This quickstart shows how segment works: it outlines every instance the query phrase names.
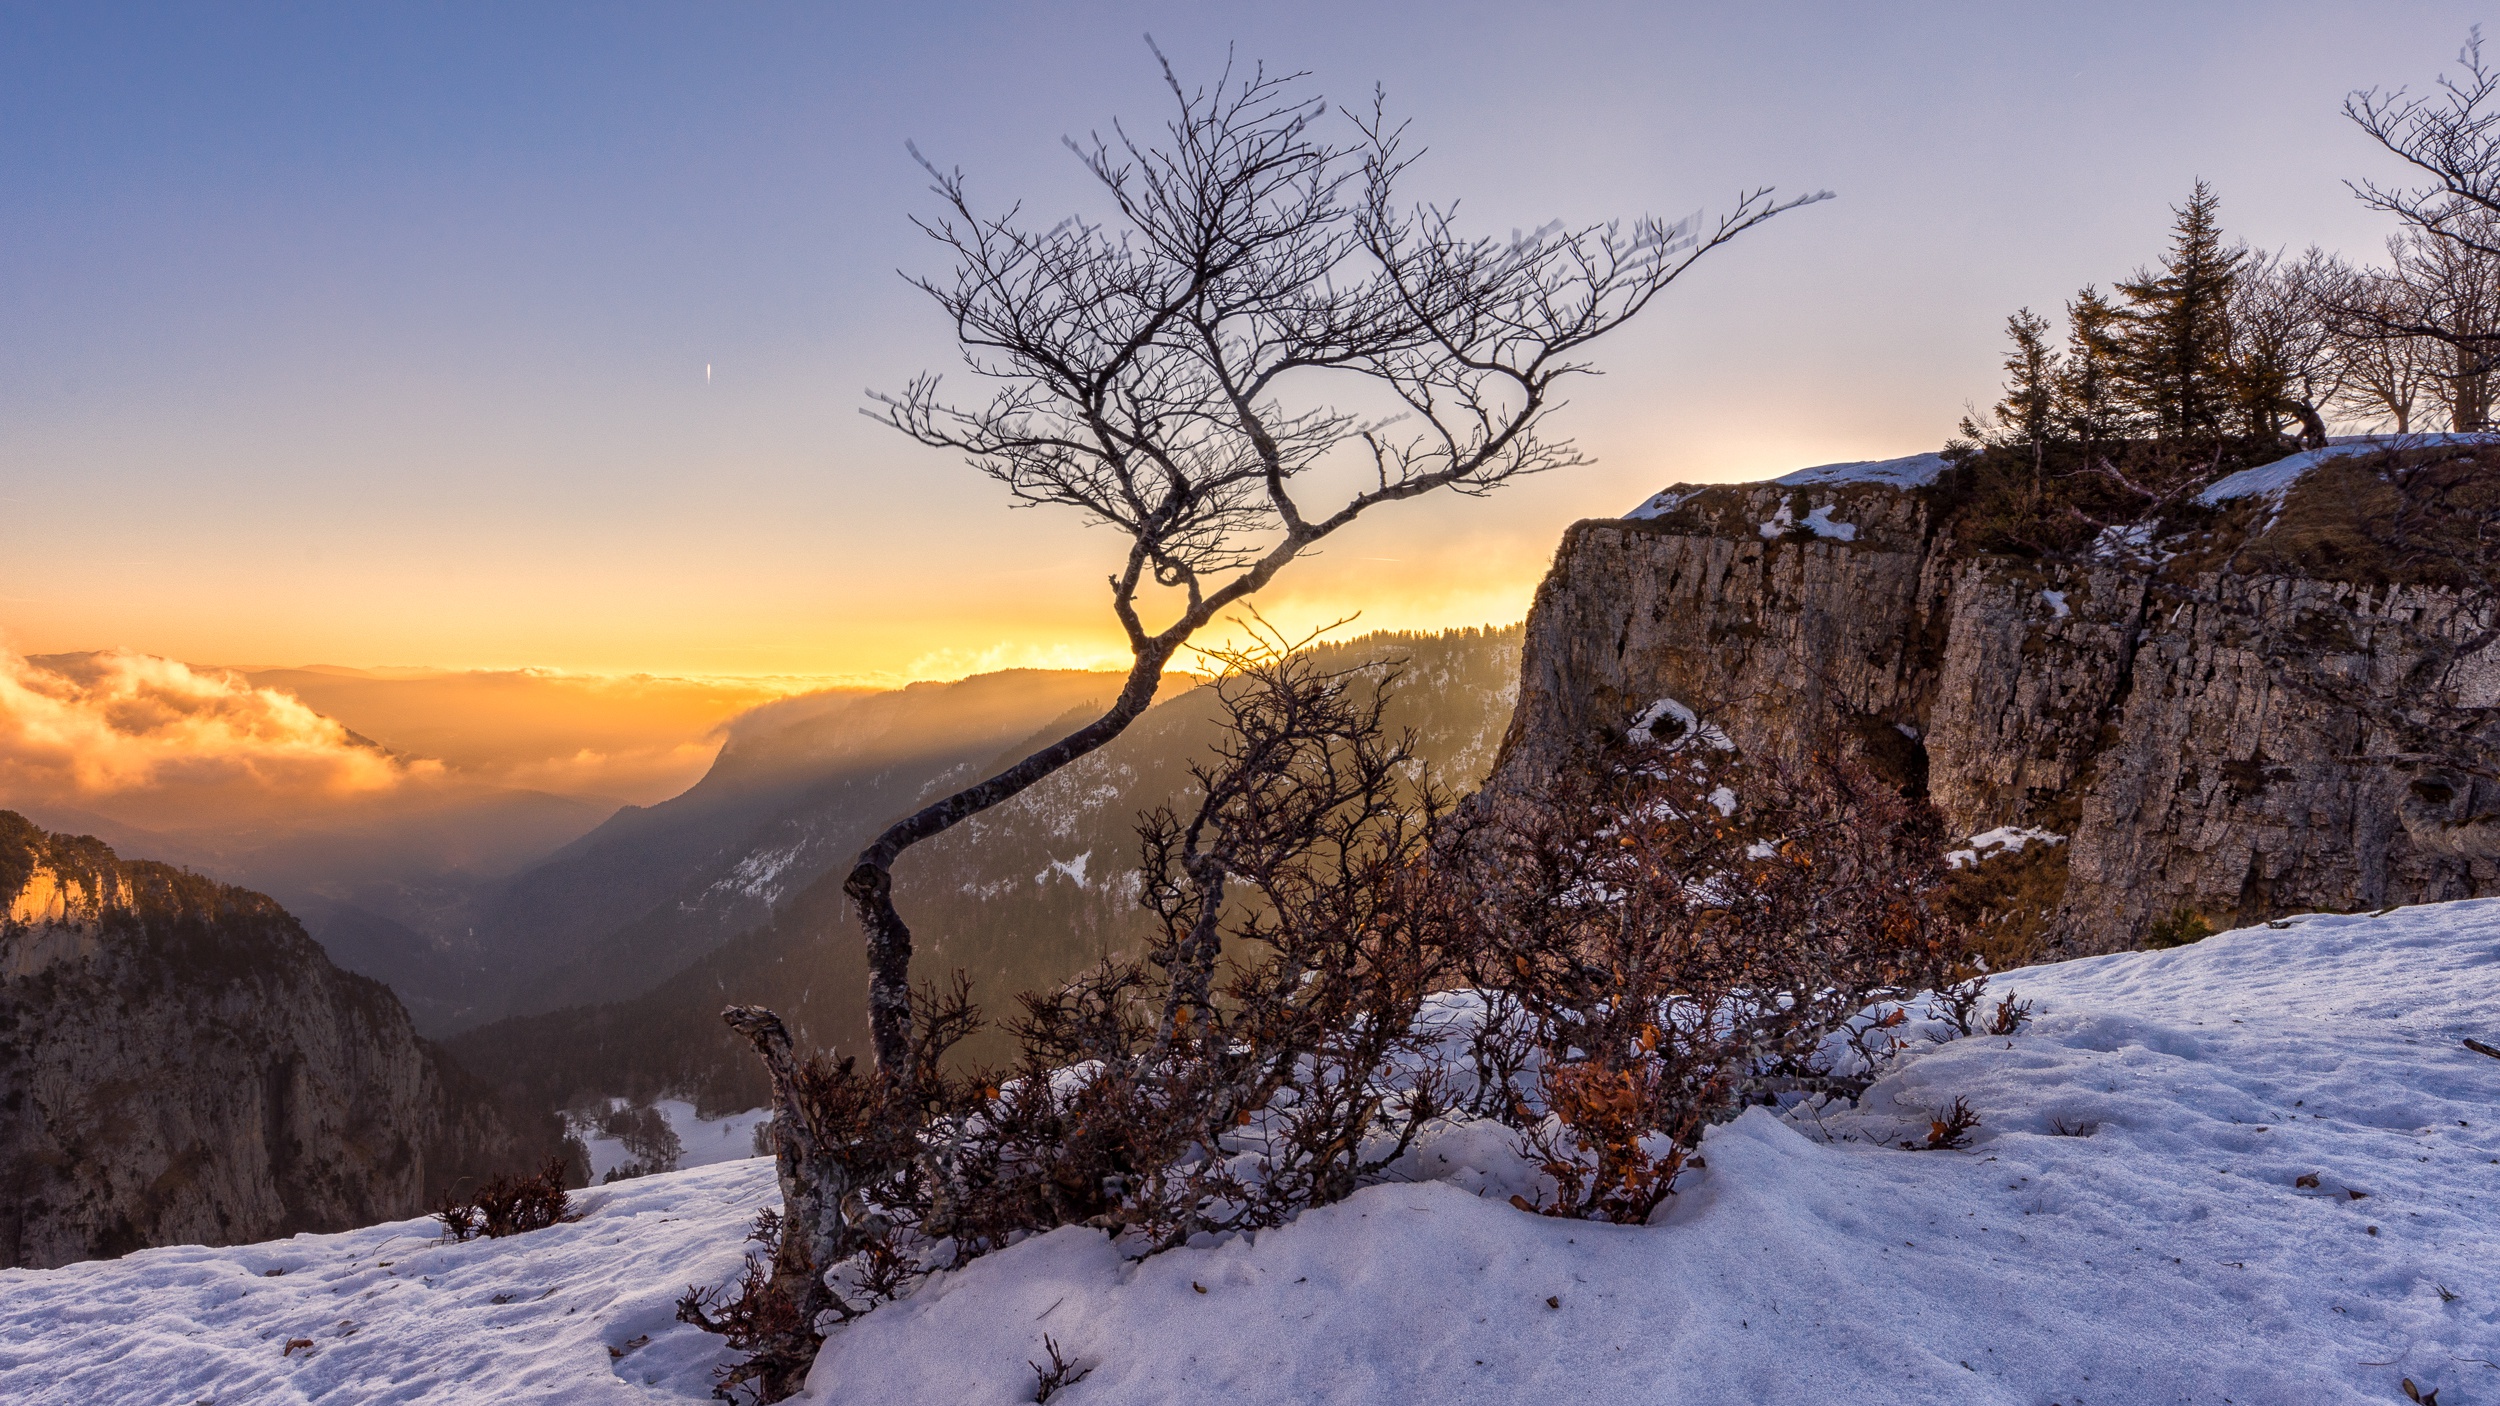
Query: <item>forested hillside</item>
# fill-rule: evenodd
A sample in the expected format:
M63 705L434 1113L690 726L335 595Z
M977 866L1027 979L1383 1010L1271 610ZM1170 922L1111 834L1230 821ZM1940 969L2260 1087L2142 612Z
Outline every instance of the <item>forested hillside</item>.
M1165 698L1114 742L1018 798L916 851L899 873L899 901L914 920L920 971L934 977L964 969L994 1017L1010 1013L1015 992L1051 985L1109 952L1133 947L1146 916L1136 905L1137 813L1181 795L1218 732L1210 698L1192 689ZM723 1004L752 1002L774 1007L805 1040L852 1052L863 1038L866 970L838 871L821 849L812 881L793 886L764 921L678 968L616 966L650 985L629 999L498 1021L450 1041L463 1060L543 1107L580 1094L690 1093L707 1112L761 1103L766 1083L750 1051L718 1022ZM1411 728L1437 782L1471 790L1492 766L1516 693L1519 627L1434 634L1383 633L1318 648L1320 658L1341 665L1364 663L1392 681L1391 727ZM861 810L839 821L860 842L893 813Z

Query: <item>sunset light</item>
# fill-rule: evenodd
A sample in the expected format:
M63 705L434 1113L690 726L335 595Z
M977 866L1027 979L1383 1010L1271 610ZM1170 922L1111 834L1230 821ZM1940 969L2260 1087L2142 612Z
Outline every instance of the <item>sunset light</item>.
M0 1402L362 1405L1427 1406L2476 1402L2500 1391L2500 50L2468 3L1192 3L5 3L0 47Z

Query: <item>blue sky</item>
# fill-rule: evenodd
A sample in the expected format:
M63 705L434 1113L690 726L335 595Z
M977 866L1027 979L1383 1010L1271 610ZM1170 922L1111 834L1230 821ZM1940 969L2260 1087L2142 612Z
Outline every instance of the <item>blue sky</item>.
M1282 584L1286 615L1364 607L1373 626L1516 619L1563 525L1623 509L1662 484L1936 448L1968 401L1992 398L2000 322L2152 258L2173 204L2199 174L2217 184L2228 228L2256 242L2373 251L2386 232L2341 182L2393 173L2336 114L2348 89L2432 80L2480 15L2464 5L1278 5L0 6L0 637L25 652L125 645L204 662L418 664L885 675L1097 656L1111 640L1098 586L1113 544L1065 519L1007 510L990 483L859 418L862 392L951 361L941 324L895 274L939 267L906 218L929 205L905 139L970 174L977 195L1058 213L1088 201L1061 135L1163 115L1146 32L1191 76L1239 55L1312 72L1313 90L1354 101L1379 80L1431 150L1415 193L1464 201L1483 228L1721 206L1743 185L1838 191L1715 256L1613 345L1565 415L1599 463L1486 503L1436 504L1381 518Z

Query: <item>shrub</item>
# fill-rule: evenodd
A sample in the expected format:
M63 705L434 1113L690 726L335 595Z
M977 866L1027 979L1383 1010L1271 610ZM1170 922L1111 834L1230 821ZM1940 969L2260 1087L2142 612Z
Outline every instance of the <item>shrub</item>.
M1228 728L1212 762L1194 769L1200 801L1188 814L1158 809L1141 822L1143 899L1158 921L1145 961L1107 964L1055 992L1021 998L1018 1064L985 1109L945 1133L949 1200L927 1230L987 1247L1021 1231L1082 1222L1131 1237L1141 1250L1173 1246L1200 1232L1258 1228L1343 1197L1402 1154L1424 1122L1442 1112L1437 1081L1413 1068L1426 1040L1414 1027L1424 995L1452 974L1449 910L1426 863L1444 811L1436 798L1401 783L1412 749L1383 733L1384 684L1322 667L1278 642L1264 650L1230 656L1216 691Z
M2213 934L2215 930L2201 914L2181 906L2167 916L2154 922L2147 932L2144 945L2147 949L2160 950L2189 945Z
M763 1054L774 1081L773 1137L791 1220L774 1225L769 1269L753 1261L734 1298L690 1289L679 1314L749 1352L717 1387L779 1400L802 1385L825 1320L844 1321L903 1291L928 1264L952 1264L1060 1224L1097 1225L1146 1254L1205 1232L1258 1228L1343 1196L1398 1158L1441 1105L1437 1080L1412 1068L1429 1040L1415 1020L1426 993L1453 977L1451 902L1428 865L1444 808L1405 782L1412 749L1381 726L1384 681L1322 668L1281 641L1230 656L1215 689L1229 728L1213 759L1196 769L1199 803L1142 819L1142 898L1158 920L1149 952L1019 1000L1017 1063L1005 1071L954 1069L948 1052L983 1024L965 983L916 993L913 1066L899 1075L794 1052L777 1017L749 1007L726 1013Z
M1968 1106L1966 1099L1957 1096L1949 1107L1936 1111L1930 1119L1930 1126L1924 1141L1904 1141L1900 1146L1912 1150L1947 1150L1958 1149L1968 1144L1970 1132L1981 1124L1979 1115Z
M561 1157L551 1159L538 1173L522 1176L498 1174L479 1186L467 1201L446 1190L435 1213L449 1238L462 1243L477 1237L500 1238L579 1219L565 1188L567 1162Z
M1476 1059L1480 1071L1536 1069L1485 1102L1520 1128L1526 1149L1556 1184L1545 1214L1640 1222L1667 1195L1707 1125L1785 1093L1858 1095L1904 1014L1880 1005L1921 989L1961 990L1977 1000L1962 933L1937 900L1944 875L1940 825L1933 813L1854 764L1823 756L1805 765L1749 764L1705 728L1660 747L1615 746L1563 777L1540 805L1519 804L1472 834L1468 911L1480 925L1469 955L1473 980L1504 993L1509 1049ZM1868 1058L1846 1069L1828 1047L1841 1034Z
M1037 1403L1046 1403L1059 1391L1082 1380L1091 1369L1066 1356L1051 1335L1045 1334L1043 1342L1050 1364L1047 1369L1038 1363L1027 1362L1037 1376L1036 1396L1032 1399Z
M951 1052L985 1023L964 979L914 992L909 1066L863 1072L852 1060L797 1053L777 1016L753 1007L724 1013L762 1054L774 1087L770 1137L788 1212L757 1232L766 1247L733 1289L690 1289L678 1311L747 1354L716 1387L776 1401L800 1388L825 1330L905 1291L920 1276L1061 1225L1093 1225L1142 1256L1212 1234L1269 1227L1386 1174L1430 1121L1463 1108L1509 1119L1559 1188L1549 1212L1637 1221L1665 1196L1706 1124L1783 1093L1858 1093L1872 1076L1826 1051L1839 1033L1873 1061L1905 1014L1868 1005L1973 977L1956 927L1931 898L1942 874L1941 830L1929 811L1850 763L1750 767L1701 741L1608 752L1536 807L1498 816L1479 804L1458 818L1414 774L1411 747L1381 724L1386 679L1324 667L1279 639L1223 660L1213 692L1228 726L1212 758L1195 769L1196 802L1141 819L1141 899L1156 920L1147 951L1018 1000L1011 1067L968 1069ZM1484 1009L1455 1052L1420 1017L1427 995L1465 982L1480 989ZM1477 1077L1452 1084L1444 1067L1463 1057Z

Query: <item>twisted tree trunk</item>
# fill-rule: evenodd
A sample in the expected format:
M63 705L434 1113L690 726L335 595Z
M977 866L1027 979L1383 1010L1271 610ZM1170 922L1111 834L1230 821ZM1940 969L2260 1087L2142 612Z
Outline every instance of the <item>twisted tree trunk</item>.
M1121 693L1102 717L994 776L932 804L888 827L859 857L844 884L865 934L871 975L869 1002L874 1053L878 1068L896 1079L912 1077L910 987L912 933L892 901L892 865L905 850L1005 801L1114 739L1152 703L1164 668L1179 644L1157 641L1137 656Z

